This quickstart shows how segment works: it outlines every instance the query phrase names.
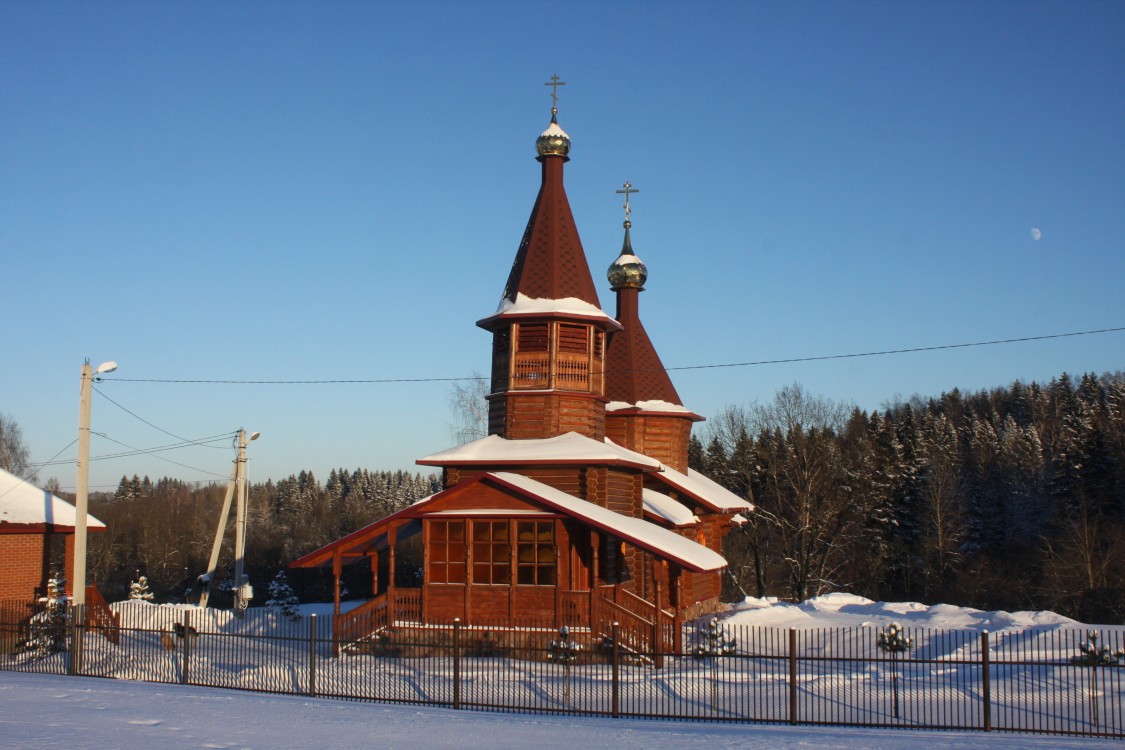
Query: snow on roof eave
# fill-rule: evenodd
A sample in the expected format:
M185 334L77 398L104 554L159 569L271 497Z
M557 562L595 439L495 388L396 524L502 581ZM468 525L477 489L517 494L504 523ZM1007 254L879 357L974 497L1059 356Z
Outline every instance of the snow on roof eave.
M544 464L586 464L623 466L658 472L663 465L655 459L624 448L611 441L598 441L573 432L550 438L511 440L492 435L418 459L416 464L431 466L497 465L514 466Z
M556 317L579 318L596 322L607 328L618 330L624 328L614 318L597 306L578 298L549 299L528 297L522 293L518 293L515 301L502 297L496 312L492 315L477 321L477 326L488 329L495 322L502 319L530 317Z
M662 472L653 475L659 480L680 491L718 512L726 512L753 511L753 505L693 469L689 469L686 475L665 465Z
M693 526L699 524L699 518L693 514L690 510L670 497L651 489L645 488L642 491L643 504L645 513L668 522L677 527Z
M578 520L612 533L623 540L678 564L693 572L713 572L727 567L725 558L707 547L645 520L623 515L586 501L524 476L507 472L492 472L484 475L520 491L524 492Z
M656 400L649 400L632 403L621 401L609 401L606 406L607 415L613 416L628 414L663 415L687 418L697 422L706 420L702 416L681 405L669 402Z
M77 520L77 510L74 505L5 470L0 468L0 525L9 525L9 531L21 526L31 528L48 527L56 531L73 531ZM99 531L107 528L104 523L87 513L87 528L91 531Z

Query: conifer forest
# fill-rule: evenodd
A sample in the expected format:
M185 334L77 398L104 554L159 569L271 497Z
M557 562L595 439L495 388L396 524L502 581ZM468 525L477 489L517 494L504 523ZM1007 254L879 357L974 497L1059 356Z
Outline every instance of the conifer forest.
M769 400L728 407L697 428L691 444L691 466L756 504L755 511L727 539L724 597L731 601L747 596L802 600L831 591L846 591L877 600L940 603L1010 611L1048 609L1094 624L1125 621L1125 372L1102 375L1060 376L1045 384L1019 382L974 394L953 390L934 398L917 397L870 412L810 395L798 384L784 388ZM90 571L109 599L125 598L137 573L144 575L158 602L187 598L197 575L205 571L226 484L195 486L175 480L123 477L116 492L92 497L91 510L109 529L90 538ZM322 482L309 471L250 487L246 565L260 605L274 576L292 560L440 489L439 474L337 469ZM331 573L294 570L289 580L303 601L331 599ZM401 547L395 579L407 586L416 583L421 552ZM369 593L370 570L345 570L345 587L359 597ZM229 533L218 576L230 575Z

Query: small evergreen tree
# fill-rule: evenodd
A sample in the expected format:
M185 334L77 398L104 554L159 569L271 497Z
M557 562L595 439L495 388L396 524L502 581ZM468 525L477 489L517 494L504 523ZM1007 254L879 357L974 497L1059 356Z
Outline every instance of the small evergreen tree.
M897 661L900 655L905 653L913 647L913 639L906 635L904 628L897 622L892 622L879 633L877 640L877 646L885 652L891 654L892 659ZM894 697L894 717L899 719L898 667L897 662L893 665L892 682Z
M707 660L709 666L711 681L711 701L713 709L719 709L718 670L718 657L729 656L736 653L736 639L728 636L724 627L717 617L712 617L703 631L696 634L696 643L691 652L696 659Z
M147 576L140 575L138 570L136 573L137 577L135 580L131 581L128 598L132 600L153 601L153 594L149 588Z
M270 598L266 603L267 609L293 621L299 620L301 616L299 610L300 601L288 582L284 571L279 571L269 585L268 589Z
M66 579L58 574L48 580L46 596L38 600L44 610L33 617L30 624L30 635L23 645L23 650L36 656L45 656L67 650L67 633L70 613L69 598L65 591Z

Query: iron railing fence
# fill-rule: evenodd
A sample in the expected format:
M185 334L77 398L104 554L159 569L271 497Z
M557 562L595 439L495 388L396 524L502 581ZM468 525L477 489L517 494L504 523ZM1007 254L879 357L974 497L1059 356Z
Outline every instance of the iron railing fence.
M50 620L46 611L0 607L0 669L72 674L363 700L435 704L459 708L699 720L1014 731L1125 738L1125 628L1040 628L995 633L906 627L893 648L882 627L796 629L702 623L683 630L680 652L637 649L638 639L622 626L579 623L564 630L537 622L426 625L402 620L346 642L334 643L332 617L305 616L293 620L267 610L249 609L241 619L228 611L130 602L113 605L120 617L116 644L81 616Z

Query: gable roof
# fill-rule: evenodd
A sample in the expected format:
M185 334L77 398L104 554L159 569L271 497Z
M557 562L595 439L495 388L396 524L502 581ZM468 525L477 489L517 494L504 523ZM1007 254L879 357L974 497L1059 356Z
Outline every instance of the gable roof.
M698 572L717 571L728 566L724 557L703 545L647 521L623 515L573 496L525 476L504 472L494 472L490 476L524 491L570 516L614 535L661 558L675 562L690 570Z
M575 464L624 466L653 471L660 469L662 465L658 460L624 448L608 440L603 442L572 432L553 437L530 439L508 439L492 435L418 459L415 463L432 466L484 465L525 466L539 464Z
M308 554L291 563L289 567L316 567L330 563L335 555L348 559L361 557L372 549L385 548L387 533L392 522L445 513L441 508L442 500L463 494L479 484L486 483L514 491L533 504L576 520L583 524L611 534L658 557L678 564L691 571L700 572L720 570L728 564L722 556L703 545L647 521L622 515L524 476L508 472L490 472L418 501L410 506ZM461 515L474 515L478 511L461 509L449 512ZM526 511L505 511L506 515L519 515Z
M511 440L492 435L418 459L417 464L435 466L496 466L513 467L548 464L604 465L636 468L647 471L653 479L717 512L744 512L753 510L753 505L693 469L684 474L648 456L620 446L607 438L601 442L572 432L552 438Z
M74 505L30 483L3 469L0 469L0 530L17 530L5 527L36 528L59 530L73 530L77 519L77 511ZM87 526L89 530L104 529L106 524L87 514Z

